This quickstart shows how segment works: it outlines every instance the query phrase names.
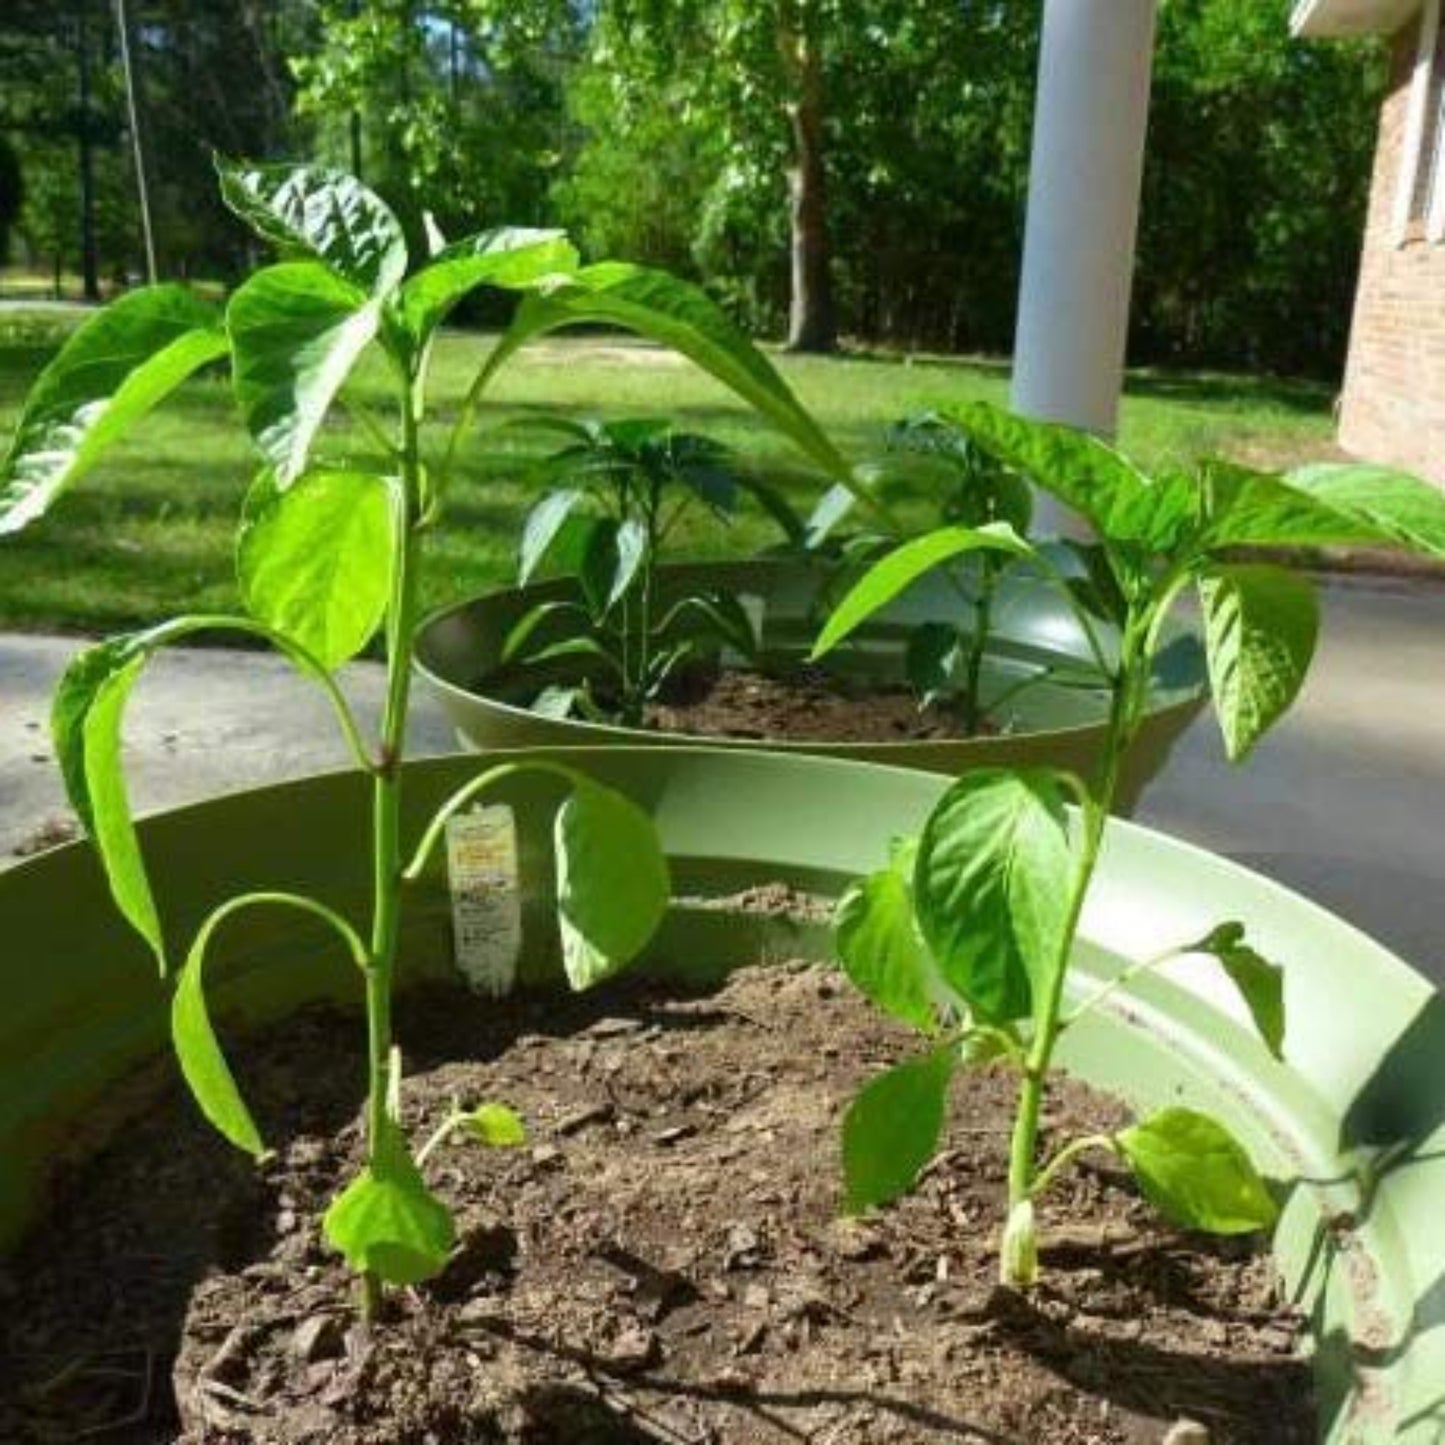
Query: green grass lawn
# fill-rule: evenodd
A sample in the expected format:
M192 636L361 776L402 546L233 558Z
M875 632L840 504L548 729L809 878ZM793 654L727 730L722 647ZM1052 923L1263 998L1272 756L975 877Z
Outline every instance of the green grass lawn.
M179 611L227 609L236 603L230 545L238 506L255 464L223 380L208 376L191 382L26 533L0 540L0 627L105 630L148 622ZM794 461L787 446L709 379L674 357L625 340L550 339L525 352L502 375L470 445L443 525L433 534L427 603L434 604L509 580L522 516L536 492L535 458L555 441L503 424L539 407L554 406L577 416L671 415L777 466L796 505L805 509L821 484ZM1330 392L1322 387L1231 376L1142 371L1131 377L1122 420L1122 444L1147 463L1215 451L1260 463L1284 465L1331 451ZM778 363L790 383L846 453L859 456L877 448L883 427L910 410L973 398L1006 399L1006 372L995 363L941 359L906 361L878 357L780 358ZM8 442L24 393L75 318L60 311L0 309L0 441ZM447 424L490 343L487 336L445 335L437 349L431 391L433 414ZM679 542L678 553L711 556L746 553L771 537L762 520L745 516L729 528L697 520ZM324 451L332 458L369 456L365 435L340 414L326 432ZM386 405L385 378L377 367L358 379L357 394L373 408Z

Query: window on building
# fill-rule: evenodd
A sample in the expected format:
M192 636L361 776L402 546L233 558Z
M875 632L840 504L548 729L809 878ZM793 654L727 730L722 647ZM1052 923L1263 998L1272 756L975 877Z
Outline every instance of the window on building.
M1421 15L1415 66L1408 101L1396 213L1396 239L1400 245L1422 235L1433 242L1445 239L1445 27L1441 23L1442 0L1425 0Z

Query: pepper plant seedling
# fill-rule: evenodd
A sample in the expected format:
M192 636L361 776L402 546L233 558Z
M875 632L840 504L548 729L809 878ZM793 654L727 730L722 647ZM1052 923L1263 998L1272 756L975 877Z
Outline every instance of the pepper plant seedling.
M1099 624L1113 621L1112 601L1096 586L1097 550L1073 542L1035 543L1029 535L1034 509L1027 478L986 450L945 414L925 411L890 428L886 453L863 469L870 493L887 507L890 525L880 528L875 517L840 539L834 530L858 505L854 490L836 484L823 495L808 522L807 539L814 551L827 547L841 559L845 583L813 652L815 660L833 649L926 573L940 573L959 607L956 618L930 618L911 627L905 647L905 673L921 705L951 706L966 737L1005 717L1005 705L1042 683L1096 690L1107 686L1106 664L1098 633ZM985 697L985 663L992 645L1000 587L1015 568L1029 573L1039 585L1055 589L1074 617L1092 658L1027 668ZM897 552L900 512L911 516L921 509L931 523L915 536L917 547ZM873 565L889 557L887 568Z
M735 596L720 589L699 590L658 605L657 568L662 548L684 517L699 504L724 521L732 519L743 493L756 498L792 541L803 537L803 524L777 490L745 468L727 447L704 435L682 431L666 420L576 421L564 418L540 418L530 423L563 432L569 443L546 459L546 471L555 484L531 511L524 527L519 554L519 580L525 585L544 563L577 575L581 600L550 600L528 609L503 642L502 662L527 669L573 661L586 671L580 682L544 688L533 708L558 717L574 712L635 727L642 725L645 707L686 663L728 647L751 659L758 644L751 618Z
M1309 577L1239 554L1242 548L1364 544L1401 547L1445 558L1445 496L1414 477L1368 465L1322 465L1279 476L1212 459L1194 470L1150 476L1098 438L975 403L953 415L972 441L1083 515L1099 535L1096 582L1116 599L1118 623L1106 671L1112 700L1098 775L1089 780L1046 767L971 770L946 790L917 838L895 841L886 867L849 888L836 911L837 947L844 968L865 995L925 1036L926 1050L868 1082L850 1105L842 1128L847 1208L857 1211L886 1203L909 1189L938 1146L950 1080L959 1067L999 1060L1019 1074L999 1275L1008 1286L1028 1287L1038 1275L1036 1203L1083 1152L1103 1150L1127 1164L1145 1197L1178 1226L1221 1234L1246 1233L1272 1225L1277 1205L1244 1146L1217 1120L1187 1107L1168 1107L1113 1135L1066 1140L1045 1160L1038 1149L1042 1100L1060 1037L1124 986L1175 957L1204 954L1231 980L1269 1052L1284 1060L1286 1027L1282 968L1257 952L1236 920L1135 964L1081 998L1070 987L1070 963L1124 758L1142 723L1151 672L1170 610L1187 590L1198 595L1214 702L1228 756L1239 763L1294 701L1305 679L1319 632L1316 590ZM1017 538L986 528L948 529L890 552L859 585L888 583L925 549L1017 548Z
M455 1133L500 1146L519 1141L521 1124L499 1104L455 1110L417 1156L402 1129L400 1061L392 1041L391 1006L405 888L428 864L449 819L510 774L529 768L558 776L568 789L554 820L558 921L565 972L575 989L598 983L634 957L648 941L669 900L668 869L649 819L623 796L554 760L506 761L485 769L445 802L408 855L403 848L401 803L418 586L426 539L447 498L456 459L492 376L530 338L572 323L621 325L685 354L749 402L835 477L847 480L848 469L766 360L701 292L661 272L615 263L584 268L560 231L497 229L441 246L414 263L395 215L356 178L324 168L217 163L225 202L283 257L250 276L219 310L176 284L133 290L79 328L35 382L0 470L0 535L32 523L148 410L204 365L228 361L235 402L264 466L247 496L236 552L245 613L186 616L88 648L69 666L54 697L53 735L70 800L98 850L116 906L169 974L170 951L127 800L120 759L125 702L147 660L161 647L197 633L227 631L267 641L326 695L357 767L371 779L373 896L370 920L361 926L317 899L285 891L249 893L225 901L202 923L181 964L172 999L172 1035L182 1072L204 1114L230 1142L259 1157L265 1145L217 1040L207 1008L203 969L214 934L238 913L265 906L292 909L328 924L355 965L364 985L369 1043L365 1165L325 1213L324 1234L361 1276L364 1314L374 1316L385 1284L412 1284L443 1269L454 1241L451 1213L423 1181L424 1156ZM423 447L428 368L440 324L463 295L483 285L519 294L514 320L479 372L439 453ZM369 740L334 675L380 631L386 642L386 698L377 739ZM359 359L378 350L391 381L391 414L376 416L345 389ZM372 449L365 461L335 455L322 426L338 402L358 418Z

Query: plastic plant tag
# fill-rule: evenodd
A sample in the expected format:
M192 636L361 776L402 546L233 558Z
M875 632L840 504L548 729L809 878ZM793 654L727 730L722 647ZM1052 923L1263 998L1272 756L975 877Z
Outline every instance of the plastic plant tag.
M455 965L474 990L494 996L504 995L513 988L522 939L522 912L518 878L516 828L511 807L493 804L456 815L446 823L447 864L453 923Z

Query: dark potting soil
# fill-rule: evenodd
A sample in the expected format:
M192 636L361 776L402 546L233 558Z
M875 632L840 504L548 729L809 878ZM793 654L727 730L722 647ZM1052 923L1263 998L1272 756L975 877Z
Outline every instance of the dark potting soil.
M686 696L655 702L646 713L648 727L699 736L815 742L893 742L959 738L964 735L959 716L952 709L933 705L921 709L914 693L905 687L841 677L819 668L804 667L784 674L725 668L690 689Z
M467 1445L476 1442L582 1445L964 1442L1004 1445L1158 1441L1183 1417L1207 1426L1213 1445L1312 1440L1311 1389L1294 1319L1258 1242L1211 1242L1166 1230L1107 1161L1071 1174L1043 1208L1045 1280L1028 1300L995 1287L995 1253L1013 1084L989 1070L960 1078L945 1149L915 1194L885 1215L839 1220L839 1116L859 1082L898 1057L908 1041L827 968L775 965L742 970L714 995L688 998L638 980L584 998L493 1003L438 990L401 1000L397 1025L408 1068L404 1120L419 1139L456 1099L509 1101L529 1120L529 1145L511 1152L449 1145L427 1166L432 1184L458 1211L461 1247L441 1279L393 1297L388 1321L368 1332L354 1320L354 1283L318 1237L317 1214L358 1164L364 1031L355 1017L310 1010L235 1051L236 1069L277 1153L259 1168L218 1140L170 1083L116 1141L67 1173L46 1220L0 1279L0 1440L203 1445ZM1051 1090L1045 1117L1050 1138L1116 1127L1124 1110L1083 1086L1062 1082Z

